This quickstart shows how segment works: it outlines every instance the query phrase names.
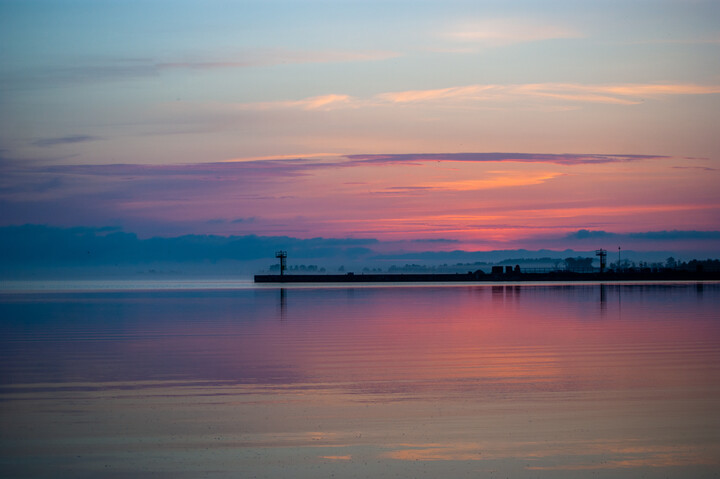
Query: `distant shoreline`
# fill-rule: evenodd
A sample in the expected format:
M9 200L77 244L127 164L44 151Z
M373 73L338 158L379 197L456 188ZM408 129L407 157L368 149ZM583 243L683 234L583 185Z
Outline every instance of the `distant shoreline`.
M357 274L352 273L340 274L316 274L254 275L254 283L358 283L375 282L379 283L390 282L469 282L474 281L515 282L598 281L687 281L720 280L720 272L672 271L657 272L630 271L624 272L582 273L566 271L559 271L544 273L527 273L517 272L486 274L478 271L474 272L449 274Z

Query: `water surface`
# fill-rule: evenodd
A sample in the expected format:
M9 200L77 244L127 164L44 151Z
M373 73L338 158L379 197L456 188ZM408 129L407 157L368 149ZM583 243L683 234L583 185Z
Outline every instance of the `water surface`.
M214 283L138 290L104 286L66 291L7 292L0 294L0 474L4 477L290 477L613 477L718 477L720 473L720 284L395 285L276 288Z

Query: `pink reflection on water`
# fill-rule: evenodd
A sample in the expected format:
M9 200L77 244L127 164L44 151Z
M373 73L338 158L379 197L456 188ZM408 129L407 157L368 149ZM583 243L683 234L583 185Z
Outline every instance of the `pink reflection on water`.
M89 456L87 471L104 461L128 476L139 466L172 475L188 465L197 476L209 471L242 472L267 477L280 466L292 467L294 477L351 476L367 464L379 464L387 477L406 474L419 464L433 471L413 469L411 475L489 476L524 477L530 472L546 478L586 471L606 472L614 477L709 475L718 470L720 417L716 409L720 385L720 285L626 286L574 285L457 286L334 288L144 294L40 296L1 304L8 320L3 339L3 376L15 382L4 384L3 436L20 462L43 456L37 471L46 474L60 460Z
M624 286L540 286L501 285L497 286L404 288L292 289L282 292L270 290L255 295L249 303L223 298L209 315L178 322L172 313L126 324L124 340L102 345L130 361L108 367L125 367L137 358L139 371L178 378L211 379L243 383L328 384L358 392L472 390L497 394L510 391L575 391L672 387L690 391L718 376L720 327L714 319L714 304L688 286L680 291Z

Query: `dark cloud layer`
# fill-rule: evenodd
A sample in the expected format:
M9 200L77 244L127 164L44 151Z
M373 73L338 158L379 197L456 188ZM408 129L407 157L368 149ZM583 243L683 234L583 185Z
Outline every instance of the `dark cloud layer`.
M583 240L608 239L629 239L659 241L694 240L720 240L720 231L705 231L683 230L660 231L621 233L614 233L601 230L591 230L581 229L566 236L567 239Z
M159 237L140 239L135 234L123 232L114 227L94 228L77 227L73 228L62 228L38 225L0 227L0 262L7 264L59 263L63 264L96 265L117 263L186 262L197 262L231 260L237 261L273 258L275 250L283 249L296 258L321 258L350 257L371 253L370 246L379 242L375 239L329 238L300 239L284 236L259 236L253 235L239 236L187 235L169 238Z

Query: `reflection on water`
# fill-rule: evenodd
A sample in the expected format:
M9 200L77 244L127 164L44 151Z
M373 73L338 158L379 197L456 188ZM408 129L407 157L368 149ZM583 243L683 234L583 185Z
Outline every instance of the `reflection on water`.
M286 297L287 293L285 288L279 288L279 298L280 312L280 316L281 320L285 320L286 316L287 306L287 299Z
M355 287L305 287L10 294L0 295L0 474L4 477L79 477L113 473L119 476L220 477L490 477L716 477L720 472L720 414L717 410L720 371L720 283L691 284L483 285Z

